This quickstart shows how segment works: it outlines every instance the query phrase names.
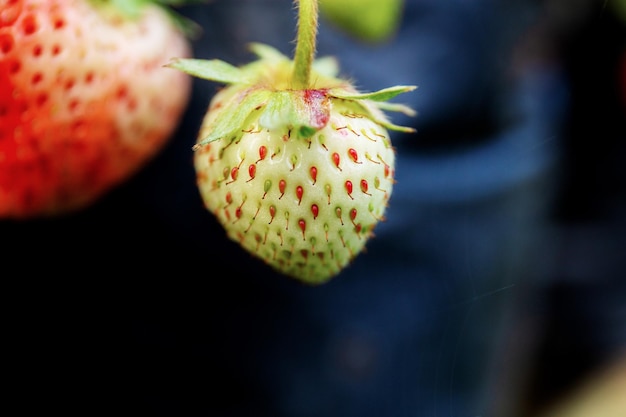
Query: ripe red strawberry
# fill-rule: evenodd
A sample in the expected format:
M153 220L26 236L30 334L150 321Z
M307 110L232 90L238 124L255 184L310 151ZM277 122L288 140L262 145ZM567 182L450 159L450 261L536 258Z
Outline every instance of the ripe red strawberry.
M191 56L189 41L164 8L145 1L112 2L100 0L0 0L0 218L30 218L64 214L87 207L111 189L129 178L161 150L173 132L188 101L191 80L188 75L162 68L172 56ZM125 11L118 9L117 3L125 5Z
M251 49L260 59L238 68L218 60L176 59L169 65L200 77L229 84L213 97L199 133L194 159L199 190L206 206L222 224L230 238L280 272L308 283L323 283L336 275L361 252L379 221L383 220L394 182L395 155L387 129L413 131L389 122L380 108L413 114L406 106L384 102L400 93L413 90L414 86L399 86L361 95L349 82L336 77L337 68L329 57L304 63L304 68L267 45L253 44ZM297 78L298 70L311 71L302 79Z

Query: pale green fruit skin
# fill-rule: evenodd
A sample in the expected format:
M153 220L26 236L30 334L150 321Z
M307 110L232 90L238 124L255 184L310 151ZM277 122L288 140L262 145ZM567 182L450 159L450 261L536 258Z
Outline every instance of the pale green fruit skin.
M383 219L394 184L395 153L387 130L366 117L361 106L352 101L331 98L331 115L327 125L307 139L298 139L287 130L275 131L260 128L258 122L260 111L253 111L241 132L231 138L223 138L199 147L194 155L197 184L206 208L215 215L231 239L278 271L309 284L322 284L339 273L363 250L375 227ZM209 135L209 128L225 107L224 103L242 89L232 85L215 94L201 127L197 141ZM352 191L348 192L346 181L351 181ZM285 181L284 193L280 186L281 180ZM254 178L250 173L250 166L254 166ZM263 146L267 153L259 152Z

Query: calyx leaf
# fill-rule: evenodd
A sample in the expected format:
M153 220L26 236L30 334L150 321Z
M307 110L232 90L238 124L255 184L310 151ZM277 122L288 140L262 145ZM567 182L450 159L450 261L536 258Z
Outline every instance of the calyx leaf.
M405 85L395 86L372 92L363 93L356 91L348 81L336 77L339 69L335 57L324 57L315 59L312 64L312 85L303 89L293 89L291 81L294 62L278 50L268 45L260 43L250 43L249 48L259 59L240 67L236 67L221 60L189 59L174 58L165 66L185 72L193 76L241 88L220 109L210 129L209 135L199 140L194 149L221 138L231 137L244 129L246 121L253 111L260 111L259 124L261 128L272 130L286 128L298 137L309 137L326 126L330 118L332 99L338 99L352 101L359 104L364 114L387 129L406 132L414 132L413 128L395 125L388 120L383 110L403 113L409 115L415 115L414 111L406 105L386 102L400 94L414 90L417 86Z

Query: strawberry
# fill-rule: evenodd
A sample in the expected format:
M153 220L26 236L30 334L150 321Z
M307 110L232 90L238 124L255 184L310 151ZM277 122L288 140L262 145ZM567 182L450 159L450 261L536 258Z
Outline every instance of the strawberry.
M66 214L89 206L110 190L133 175L163 148L177 125L190 95L191 79L189 75L164 69L163 65L173 56L191 57L189 38L166 8L141 0L111 2L103 0L0 0L0 218L26 219Z
M208 210L215 215L231 239L281 273L310 284L322 284L344 269L364 248L376 225L383 220L394 182L395 156L388 130L412 131L412 128L398 126L388 121L381 109L414 113L406 106L385 102L400 93L413 90L415 86L397 86L370 93L360 93L347 81L337 77L337 64L331 56L314 60L309 33L302 32L316 27L316 18L308 26L306 16L317 16L317 4L302 0L299 7L300 25L295 60L291 60L269 45L254 43L250 49L259 59L238 68L220 60L175 59L167 66L226 85L211 100L200 129L194 155L199 191ZM308 36L309 42L301 41Z

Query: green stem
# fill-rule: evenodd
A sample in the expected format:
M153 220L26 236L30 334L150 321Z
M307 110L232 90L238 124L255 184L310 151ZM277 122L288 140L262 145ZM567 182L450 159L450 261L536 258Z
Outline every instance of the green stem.
M310 72L316 51L316 41L318 22L318 0L295 0L299 3L298 8L298 27L294 60L293 85L293 89L305 89L309 87Z

